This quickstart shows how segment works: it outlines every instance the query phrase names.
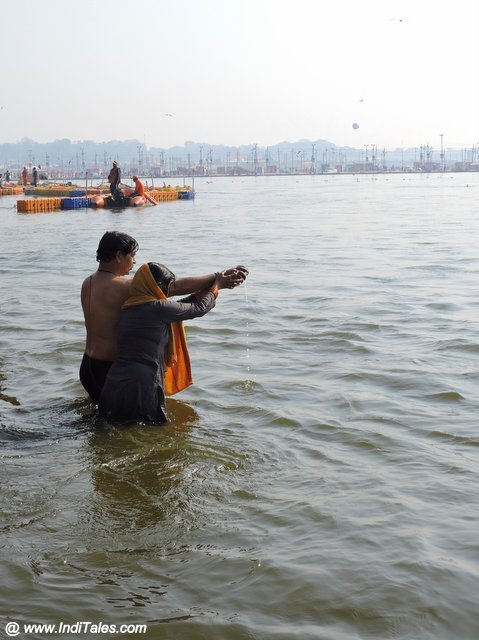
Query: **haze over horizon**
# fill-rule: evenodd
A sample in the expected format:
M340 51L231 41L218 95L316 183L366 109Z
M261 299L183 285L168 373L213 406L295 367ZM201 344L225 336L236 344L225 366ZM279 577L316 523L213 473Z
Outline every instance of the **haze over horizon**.
M133 5L123 0L107 0L99 5L86 0L73 12L71 3L49 0L43 4L27 0L22 5L11 3L2 7L2 22L9 27L2 36L3 83L0 104L0 144L29 138L40 143L61 139L102 141L139 139L149 147L170 148L191 141L236 147L254 143L264 147L288 141L325 139L338 146L359 148L368 143L387 148L413 147L428 142L437 146L441 133L448 148L479 143L479 89L477 29L479 25L479 4L473 0L458 0L452 7L446 0L345 1L339 5L303 0L292 4L283 0L243 0L239 4L215 0L177 0L176 4L153 0L139 0Z

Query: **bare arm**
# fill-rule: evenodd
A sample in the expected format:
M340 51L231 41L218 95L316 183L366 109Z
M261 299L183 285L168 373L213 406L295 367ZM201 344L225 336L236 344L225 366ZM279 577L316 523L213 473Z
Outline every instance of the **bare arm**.
M211 286L212 286L216 278L217 273L207 274L208 275L186 277L177 279L174 286L173 295L185 295L193 293L200 290L206 289Z
M176 280L172 295L185 295L201 291L210 287L217 282L220 288L227 288L231 289L243 283L248 273L245 267L240 265L235 268L231 268L224 271L200 276L195 276L180 278Z

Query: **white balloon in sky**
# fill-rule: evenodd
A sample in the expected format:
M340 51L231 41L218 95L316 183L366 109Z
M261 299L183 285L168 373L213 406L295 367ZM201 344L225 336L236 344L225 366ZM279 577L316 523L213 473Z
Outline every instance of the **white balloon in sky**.
M355 122L355 123L352 124L352 128L354 129L358 129L359 128L359 124Z

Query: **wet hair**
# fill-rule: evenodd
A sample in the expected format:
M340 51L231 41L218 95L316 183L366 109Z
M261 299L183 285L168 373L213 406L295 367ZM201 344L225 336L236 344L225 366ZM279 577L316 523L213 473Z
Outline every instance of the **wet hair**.
M113 259L118 251L125 255L138 251L139 246L137 241L132 237L124 233L116 231L107 231L101 238L97 251L96 258L97 262L104 261L109 261Z
M156 282L165 295L167 295L169 290L170 284L175 282L175 275L165 266L161 264L157 263L149 262L148 266Z

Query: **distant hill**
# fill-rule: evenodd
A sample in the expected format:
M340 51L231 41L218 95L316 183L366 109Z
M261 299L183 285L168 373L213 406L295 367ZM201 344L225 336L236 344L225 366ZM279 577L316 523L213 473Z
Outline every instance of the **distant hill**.
M24 138L17 142L0 144L0 163L4 164L12 161L18 164L55 164L55 165L82 162L86 165L102 164L106 161L109 165L112 158L128 163L142 155L147 154L160 157L167 155L187 159L189 153L191 161L198 162L201 154L205 160L209 152L215 159L224 158L229 154L232 160L238 155L244 158L253 152L255 144L246 144L238 146L212 145L206 142L187 141L184 145L167 148L157 147L146 147L140 140L113 140L102 142L95 142L91 140L75 141L60 139L46 143L39 143L31 139ZM320 139L312 141L303 139L293 142L285 141L267 148L258 146L257 151L263 159L266 152L273 158L278 152L283 153L293 151L311 155L314 143L316 155L328 149L336 149L340 151L355 151L350 147L337 147L334 143Z

